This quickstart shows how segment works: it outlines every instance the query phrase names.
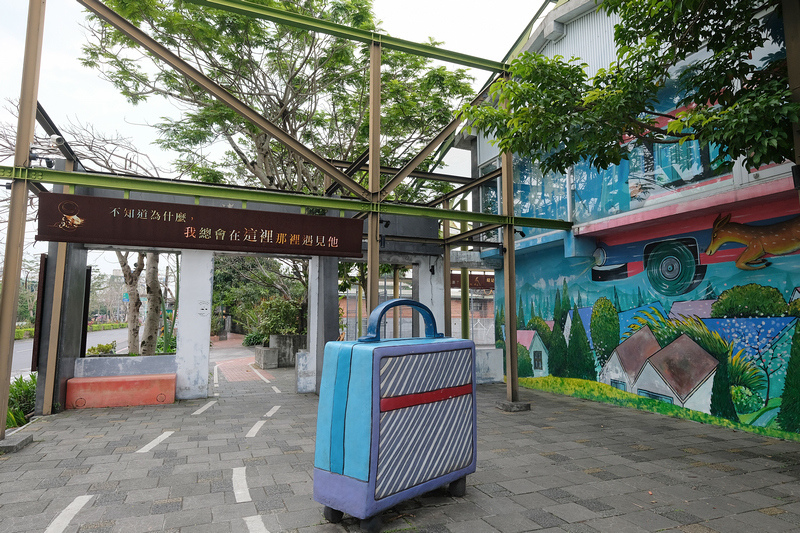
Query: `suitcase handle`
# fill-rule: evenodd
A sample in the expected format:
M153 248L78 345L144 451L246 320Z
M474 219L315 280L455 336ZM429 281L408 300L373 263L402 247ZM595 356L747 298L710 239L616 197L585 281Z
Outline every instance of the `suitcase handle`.
M383 317L389 309L399 306L407 306L415 308L423 318L425 325L425 334L426 338L439 338L445 336L441 333L437 333L435 319L430 309L423 304L415 300L398 298L386 301L378 305L371 313L368 321L367 334L358 339L359 342L380 342L380 336L379 327Z

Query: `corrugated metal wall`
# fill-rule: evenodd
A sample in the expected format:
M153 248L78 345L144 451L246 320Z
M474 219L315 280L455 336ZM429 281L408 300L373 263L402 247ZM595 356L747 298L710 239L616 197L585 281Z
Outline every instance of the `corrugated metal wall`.
M599 68L605 68L616 59L616 50L613 40L614 26L619 22L619 18L616 14L609 16L603 11L595 10L565 24L565 36L557 42L550 42L539 52L546 56L551 57L559 55L566 59L573 57L578 57L588 65L587 71L588 77L593 77Z

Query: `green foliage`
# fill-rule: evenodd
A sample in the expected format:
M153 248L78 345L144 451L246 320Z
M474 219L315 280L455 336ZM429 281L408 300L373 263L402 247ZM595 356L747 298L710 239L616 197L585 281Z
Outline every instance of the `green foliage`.
M545 320L538 316L534 315L527 323L525 329L536 331L541 339L546 348L549 348L551 341L552 333Z
M790 351L790 358L787 368L784 389L782 395L781 410L777 417L777 422L784 431L800 432L800 328L795 328Z
M520 386L527 388L620 406L655 413L705 424L710 424L767 436L789 440L800 441L800 434L769 428L757 427L718 417L709 414L648 398L620 390L603 383L549 376L538 378L524 378L519 380Z
M177 337L174 335L162 335L157 339L156 352L158 354L172 354L176 353L177 343Z
M756 392L748 388L738 385L731 385L731 395L737 414L746 414L755 412L764 407L764 399Z
M741 386L756 392L761 390L766 384L766 378L762 372L751 360L747 358L743 350L739 350L737 354L730 359L728 373L729 374L731 387Z
M594 303L590 321L590 330L593 344L598 363L601 368L605 365L614 349L619 345L619 317L618 312L614 304L608 298L602 297Z
M263 333L257 332L253 332L246 334L243 340L243 346L257 346L266 344L269 340L269 335Z
M17 409L21 411L25 414L32 412L35 407L35 400L37 380L37 374L33 373L28 376L19 376L12 380L9 390L9 397L8 404L10 408Z
M21 426L27 424L27 419L26 415L34 411L36 394L37 375L34 373L28 376L19 376L10 383L8 404L6 428L12 428Z
M17 329L15 330L14 339L16 340L20 340L24 338L24 331L21 329Z
M531 377L534 375L531 358L528 349L517 342L517 359L518 377Z
M112 341L111 343L104 344L100 343L94 346L87 348L86 353L88 355L97 355L116 354L116 341Z
M567 363L568 351L567 344L561 326L556 321L552 332L550 346L548 347L549 353L548 359L549 365L549 372L551 376L567 377L568 369Z
M568 377L589 380L596 380L595 362L582 321L576 306L573 310L572 318L572 322L567 352Z
M510 65L510 76L494 84L490 91L489 105L465 106L464 115L473 128L495 136L501 150L530 155L544 170L561 172L585 159L601 170L628 158L630 147L622 143L629 138L643 143L676 144L696 140L703 146L714 143L719 149L711 166L729 165L731 161L743 156L749 169L794 158L791 124L800 118L800 103L791 101L785 56L779 52L760 57L772 41L784 45L780 9L763 14L780 5L781 0L706 0L604 0L601 8L620 17L614 36L618 49L618 60L589 79L585 65L575 59L549 58L529 53L520 54ZM681 111L665 113L659 104L660 100ZM506 101L506 106L490 105Z
M800 299L795 299L789 303L787 312L787 316L800 317Z
M304 333L300 330L299 322L301 307L298 301L277 297L273 297L262 301L253 308L247 309L242 308L238 309L239 313L245 320L244 325L248 333L255 333L267 338L273 334L282 335Z
M762 317L776 317L785 316L788 311L787 304L780 292L776 288L752 283L744 285L738 285L722 292L717 301L712 304L711 314L712 318L739 318Z
M327 158L353 161L368 145L368 50L362 43L183 2L158 2L151 0L109 0L108 5L291 135ZM176 165L181 173L196 181L255 183L270 188L320 194L324 187L322 173L303 163L290 150L160 62L141 57L127 37L103 26L95 16L89 18L90 43L84 48L83 65L100 70L130 102L139 103L154 95L171 99L184 112L181 117L158 123L160 146L180 153ZM473 93L465 70L435 66L430 58L384 49L382 53L382 110L381 162L392 167L406 161L453 119L453 111ZM269 1L265 5L355 28L378 30L370 0ZM416 179L397 188L392 196L401 201L442 189L439 182ZM228 150L222 157L207 148L219 140ZM434 158L427 159L420 168L429 170Z
M526 322L525 318L523 305L521 296L519 299L519 304L517 314L516 327L518 330L526 328L525 327Z

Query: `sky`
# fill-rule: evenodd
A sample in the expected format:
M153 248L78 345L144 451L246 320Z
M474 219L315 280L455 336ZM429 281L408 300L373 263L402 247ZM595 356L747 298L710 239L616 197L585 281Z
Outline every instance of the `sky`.
M161 116L178 116L178 111L172 104L160 99L151 99L145 104L132 106L107 82L99 78L97 72L82 66L78 60L85 39L83 27L85 16L82 6L71 0L51 0L46 4L44 37L39 87L39 100L57 126L68 121L93 124L99 131L118 134L133 139L134 143L165 167L171 158L153 143L156 132L147 125L157 122ZM491 3L466 8L466 2L454 0L373 0L374 10L385 32L395 37L424 43L430 37L443 42L444 49L499 61L503 58L544 0L495 0ZM28 4L27 0L10 0L3 2L0 26L0 121L9 122L16 126L16 121L3 108L8 106L6 99L19 99ZM469 172L462 162L454 159L448 172L459 173ZM473 72L476 87L480 87L489 77L489 72Z

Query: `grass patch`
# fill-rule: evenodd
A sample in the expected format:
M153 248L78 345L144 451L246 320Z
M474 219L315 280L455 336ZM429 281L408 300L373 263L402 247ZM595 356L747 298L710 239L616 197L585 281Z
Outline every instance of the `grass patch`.
M765 428L734 422L708 414L644 397L614 388L609 385L593 381L549 376L538 378L519 378L520 387L563 395L656 413L677 418L689 420L704 424L714 425L770 437L800 442L800 434L784 431L770 427Z

